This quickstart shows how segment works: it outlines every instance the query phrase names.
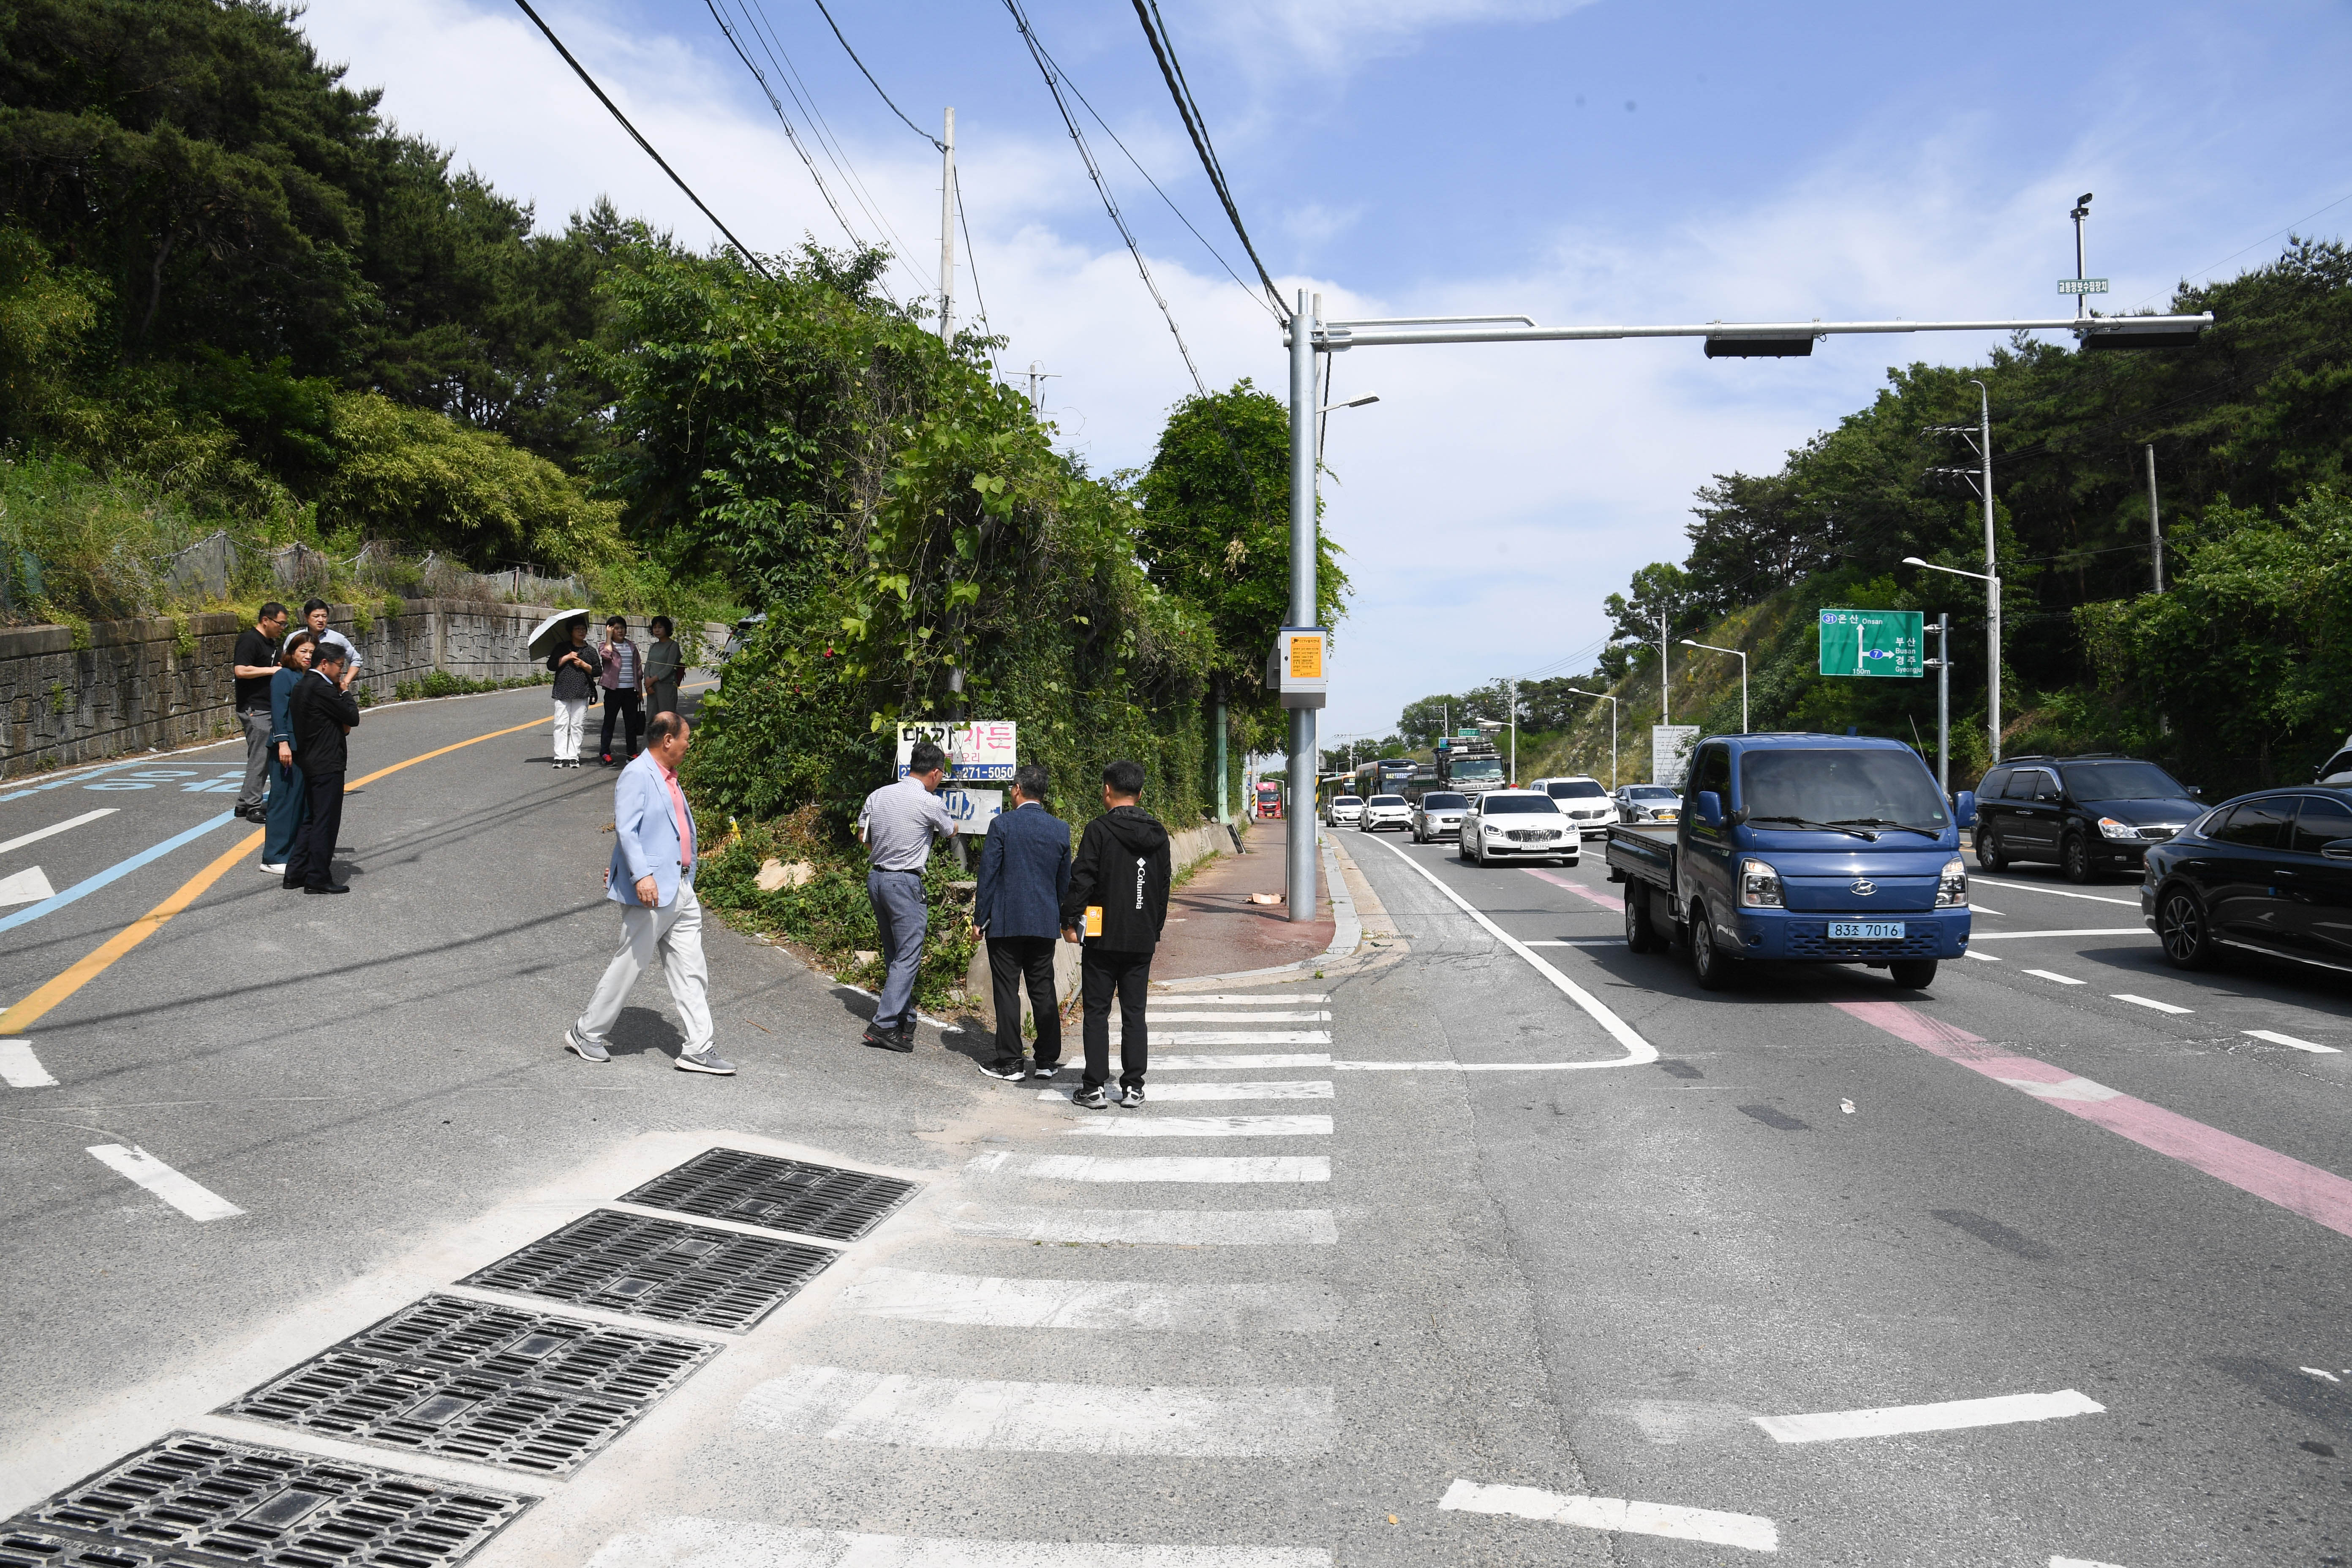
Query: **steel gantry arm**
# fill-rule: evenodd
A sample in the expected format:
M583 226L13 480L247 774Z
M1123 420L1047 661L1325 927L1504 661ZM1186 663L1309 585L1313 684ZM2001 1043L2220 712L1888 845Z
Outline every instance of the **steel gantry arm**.
M2086 346L2184 347L2215 321L2210 311L2191 316L2097 316L2025 320L1732 322L1641 325L1543 326L1526 316L1418 317L1319 322L1312 338L1317 350L1338 351L1356 346L1694 337L1735 345L1806 345L1778 350L1789 354L1809 353L1811 342L1834 335L1879 335L1934 331L2041 331L2071 332L2084 339ZM1769 354L1773 349L1750 349Z

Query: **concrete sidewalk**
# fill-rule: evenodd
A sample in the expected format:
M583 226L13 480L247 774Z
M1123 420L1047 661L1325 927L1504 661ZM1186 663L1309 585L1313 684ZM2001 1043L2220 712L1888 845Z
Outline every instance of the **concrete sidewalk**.
M1317 958L1331 944L1336 926L1321 854L1318 854L1316 919L1292 924L1286 904L1252 904L1252 894L1281 894L1284 890L1288 824L1279 820L1254 823L1245 838L1247 854L1217 858L1171 893L1168 920L1152 969L1155 982L1258 970Z

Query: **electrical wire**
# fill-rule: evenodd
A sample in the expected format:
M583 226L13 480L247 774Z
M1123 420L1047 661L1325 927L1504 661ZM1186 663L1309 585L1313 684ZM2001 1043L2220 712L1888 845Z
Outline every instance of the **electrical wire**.
M959 178L954 193L957 220L965 240L967 270L971 278L977 311L975 319L982 329L982 336L988 339L994 336L989 325L987 310L977 272L976 254L961 195L961 182ZM992 343L987 349L993 380L1001 385L1003 378L996 358L996 350Z
M520 9L535 24L566 62L631 137L726 237L750 267L766 279L773 282L772 276L755 255L748 249L638 131L552 30L526 0L515 0Z
M1045 79L1101 200L1129 248L1150 293L1160 310L1200 395L1205 400L1211 395L1186 343L1171 310L1152 277L1139 247L1112 195L1079 126L1063 95L1061 83L1018 0L1003 0Z
M816 6L845 52L894 114L943 155L947 150L944 142L922 129L901 110L852 47L823 0L814 0Z
M1131 0L1163 76L1212 184L1254 265L1269 297L1278 310L1283 307L1280 291L1254 248L1207 134L1204 119L1192 98L1159 13L1157 0Z
M2347 202L2352 202L2352 194L2348 194L2298 220L2251 244L2197 272L2187 275L2182 280L2184 284L2203 277L2242 256L2270 243L2282 236L2291 234L2302 226ZM2145 298L2130 309L2135 310L2166 295L2167 291L2160 290Z
M855 247L863 249L866 244L849 223L800 139L799 134L758 66L751 61L725 16L720 14L714 0L706 0L707 7L743 64L761 87L791 144L803 160L825 203Z

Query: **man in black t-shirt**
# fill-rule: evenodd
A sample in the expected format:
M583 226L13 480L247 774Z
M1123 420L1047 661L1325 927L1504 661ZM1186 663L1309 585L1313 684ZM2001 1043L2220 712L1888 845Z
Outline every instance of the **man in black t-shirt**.
M261 605L254 627L240 634L234 647L234 707L242 727L247 747L247 769L235 808L239 817L257 822L264 820L264 794L273 727L270 684L279 667L278 647L289 623L287 607L275 601Z

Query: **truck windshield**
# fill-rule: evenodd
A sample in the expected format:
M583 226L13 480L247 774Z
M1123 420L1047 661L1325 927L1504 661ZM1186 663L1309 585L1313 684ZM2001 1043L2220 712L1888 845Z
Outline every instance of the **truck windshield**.
M1466 759L1454 763L1449 770L1452 781L1458 784L1494 781L1500 781L1504 765L1499 758L1486 758L1482 759Z
M2187 791L2157 764L2141 762L2116 762L2068 765L2063 768L2067 783L2078 800L2146 800L2187 798Z
M1817 749L1755 750L1741 757L1741 805L1749 819L1780 818L1842 825L1903 826L1940 833L1948 819L1932 776L1912 752L1889 749Z
M1547 784L1547 793L1556 799L1583 799L1603 797L1606 793L1597 782L1589 780L1574 780Z

